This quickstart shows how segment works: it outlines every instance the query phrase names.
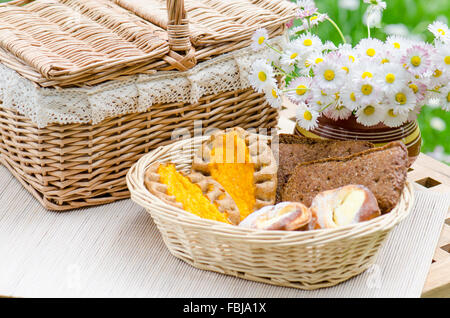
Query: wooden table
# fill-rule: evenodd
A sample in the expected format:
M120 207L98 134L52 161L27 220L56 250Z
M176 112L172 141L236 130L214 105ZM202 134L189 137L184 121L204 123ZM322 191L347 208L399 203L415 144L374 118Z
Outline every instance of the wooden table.
M427 279L422 292L422 297L450 297L450 206L448 213L442 227L441 235L432 261ZM418 158L408 172L408 178L410 182L414 182L416 187L421 188L427 188L433 191L450 194L450 166L440 162L422 153L421 153ZM278 127L281 132L292 133L295 126L295 110L286 108L281 111Z

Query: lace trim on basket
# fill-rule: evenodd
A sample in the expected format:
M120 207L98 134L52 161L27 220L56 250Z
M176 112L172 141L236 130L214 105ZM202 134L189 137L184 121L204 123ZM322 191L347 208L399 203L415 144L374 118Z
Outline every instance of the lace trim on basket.
M269 48L256 52L247 47L212 59L201 63L186 72L161 72L151 75L135 75L125 80L116 80L92 87L72 88L42 88L0 63L0 100L5 108L12 109L27 117L41 129L50 124L68 124L75 123L96 124L107 118L125 114L148 111L152 105L181 102L186 103L195 103L203 96L247 88L251 85L248 80L248 75L253 61L260 58L267 58L271 53ZM286 39L284 35L270 40L271 44L279 47Z

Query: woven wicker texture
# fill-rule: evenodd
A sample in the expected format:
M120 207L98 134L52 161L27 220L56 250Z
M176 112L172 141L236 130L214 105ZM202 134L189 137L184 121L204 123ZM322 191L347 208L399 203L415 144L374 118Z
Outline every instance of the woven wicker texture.
M199 61L244 47L249 45L251 36L256 29L266 26L271 36L282 34L285 29L284 23L294 17L294 7L291 3L281 0L228 1L206 0L117 0L113 1L105 0L20 0L0 5L0 62L15 70L24 77L44 87L61 86L90 85L135 74L150 73L160 70L177 70L184 71L192 67Z
M198 120L202 122L203 127L216 127L222 129L237 126L245 128L274 128L278 118L277 111L269 106L263 94L257 93L249 89L204 96L196 104L184 103L154 104L148 111L109 118L96 125L84 124L50 125L44 128L39 128L27 118L14 111L0 107L0 128L2 139L0 147L2 162L46 208L54 210L66 210L85 206L102 204L129 197L125 176L129 168L145 153L158 146L170 143L174 130L186 128L192 135L194 130L194 121Z
M147 209L156 223L166 245L172 254L197 268L214 271L242 278L277 285L305 289L314 289L336 285L366 270L374 261L379 248L392 228L407 216L413 204L413 187L407 182L400 202L391 212L370 221L333 229L306 231L266 231L250 230L209 220L199 218L183 210L166 204L148 192L144 185L144 173L147 166L156 161L165 162L170 161L177 164L178 169L188 171L195 151L207 136L180 141L157 149L143 157L132 167L127 175L127 182L131 192L131 199Z

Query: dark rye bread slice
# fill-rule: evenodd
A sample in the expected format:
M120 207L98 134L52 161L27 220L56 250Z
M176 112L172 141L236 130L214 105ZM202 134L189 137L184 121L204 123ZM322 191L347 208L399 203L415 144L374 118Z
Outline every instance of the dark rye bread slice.
M375 147L372 143L364 141L346 141L324 140L302 137L290 134L278 134L278 152L276 146L274 152L278 160L278 165L277 178L278 180L276 196L276 203L281 202L281 192L285 184L296 166L300 163L318 160L324 158L339 157L346 156L366 150Z
M392 142L384 146L371 149L345 157L324 159L297 165L282 192L281 196L283 201L288 201L301 202L310 207L313 198L320 192L351 184L356 184L363 185L370 189L376 197L380 209L382 213L386 213L392 210L398 203L406 181L407 175L408 156L406 148L402 142Z

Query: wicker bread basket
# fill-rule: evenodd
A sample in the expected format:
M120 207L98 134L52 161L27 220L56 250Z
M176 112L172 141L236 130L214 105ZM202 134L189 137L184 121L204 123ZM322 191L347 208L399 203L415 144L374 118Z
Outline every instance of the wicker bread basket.
M155 147L170 143L174 129L185 129L192 133L195 121L202 121L203 128L214 127L222 129L234 126L246 128L273 128L277 122L277 111L269 106L263 94L255 92L246 82L247 76L242 73L248 67L246 57L252 58L252 52L248 50L254 30L263 27L267 29L271 38L282 37L286 28L284 24L295 16L292 3L282 0L241 1L197 0L19 0L0 4L0 160L47 209L64 210L107 203L129 197L125 176L130 166L144 154ZM204 78L207 67L221 75L223 65L228 65L230 76L225 81L215 76L207 88L196 84ZM182 83L191 95L176 90ZM166 83L158 92L153 82Z
M207 137L198 137L175 142L168 146L160 147L142 157L127 173L127 183L131 193L131 199L146 209L151 215L158 228L167 247L172 254L196 268L213 271L250 280L282 286L304 289L316 289L336 285L366 270L375 260L378 250L391 230L409 214L413 204L413 190L411 184L407 183L397 206L389 213L368 221L333 229L306 231L265 231L245 229L235 226L200 218L181 209L168 205L150 193L144 185L144 174L147 167L154 162L172 162L183 171L189 171L194 152Z

